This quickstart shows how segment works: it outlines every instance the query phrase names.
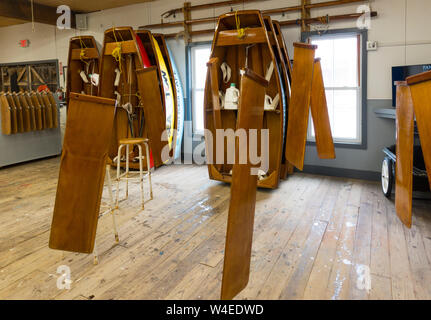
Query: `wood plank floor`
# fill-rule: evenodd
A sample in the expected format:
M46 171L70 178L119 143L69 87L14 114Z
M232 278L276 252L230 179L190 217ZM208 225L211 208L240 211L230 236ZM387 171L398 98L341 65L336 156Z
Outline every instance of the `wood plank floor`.
M94 266L92 256L54 251L47 247L59 166L59 157L12 167L0 169L0 299L219 299L224 245L230 191L229 186L208 179L206 167L184 165L159 168L153 175L154 200L146 203L145 211L139 211L139 186L131 183L129 200L121 203L120 210L116 212L120 243L115 245L111 219L108 215L100 219L97 237L99 264ZM407 229L397 220L393 202L384 198L377 183L299 174L295 174L274 191L258 190L250 283L237 299L431 299L431 201L414 201L413 229ZM56 285L58 277L57 268L63 264L71 268L71 290L59 290Z

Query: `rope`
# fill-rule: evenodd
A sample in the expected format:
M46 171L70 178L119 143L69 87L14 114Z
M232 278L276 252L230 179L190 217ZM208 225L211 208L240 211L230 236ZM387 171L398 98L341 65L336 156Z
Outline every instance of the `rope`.
M235 12L235 17L237 32L238 33L237 36L239 39L243 39L246 35L246 30L249 28L241 28L240 23L240 19L238 15L238 11Z
M34 13L34 2L35 1L31 0L31 6L32 22L32 31L34 34L35 30L35 26Z
M80 60L86 64L88 68L89 64L89 62L85 61L86 56L85 49L87 49L87 48L84 42L81 37L80 35L79 37L81 50L80 51Z
M115 31L115 26L113 29L113 33L116 43L117 47L113 50L112 55L114 59L118 62L119 66L120 73L122 73L122 49L121 44L122 43L118 42ZM120 35L121 37L121 34Z

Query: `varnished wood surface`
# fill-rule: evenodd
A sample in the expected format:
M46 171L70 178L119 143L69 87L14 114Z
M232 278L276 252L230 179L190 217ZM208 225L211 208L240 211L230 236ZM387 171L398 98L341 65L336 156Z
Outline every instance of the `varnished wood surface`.
M6 97L3 93L0 93L1 122L2 128L2 134L7 135L8 135L12 134L13 130L13 119L12 117L13 115L11 106L10 106Z
M241 144L237 140L235 148L236 161L233 168L231 191L226 239L224 265L221 295L221 299L226 300L232 299L241 291L245 288L249 280L255 210L257 185L258 175L252 175L251 171L253 167L248 156L246 164L239 164L238 162L242 155L239 153L253 146L250 142L249 130L253 129L258 130L262 129L263 123L265 92L268 83L266 80L247 68L245 74L241 77L238 122L237 128L247 130L247 138L246 145Z
M286 159L301 171L303 169L305 153L309 115L312 87L314 64L315 46L299 43L294 43L295 51L294 55L295 59L293 68L292 81L292 92L289 104L289 116L286 143Z
M97 236L99 255L99 265L94 266L92 256L51 250L47 247L59 167L59 157L0 169L0 299L219 299L220 295L224 245L230 192L229 185L207 179L207 166L163 166L153 174L154 200L146 203L144 212L140 210L139 184L131 183L129 201L122 203L117 215L120 243L115 246L111 217L105 216L99 222ZM279 299L283 291L284 298L308 299L431 299L431 202L414 200L412 229L405 228L396 216L394 203L382 196L380 184L295 173L276 190L257 190L257 198L251 268L253 274L247 287L237 299ZM67 264L71 269L71 290L57 290L57 267ZM357 266L369 266L371 273L371 290L357 290L356 285L358 279ZM105 186L103 202L107 202L108 194Z
M272 62L274 66L274 70L265 93L273 99L278 93L281 101L275 111L268 111L264 113L263 128L269 130L269 169L265 177L258 181L258 187L265 188L277 188L281 177L284 177L284 168L282 164L282 157L284 145L283 128L284 124L281 82L281 73L277 72L278 63L273 47L278 50L273 31L268 32L260 12L256 10L246 10L220 15L218 22L216 32L213 39L211 56L212 66L211 72L207 72L204 102L204 118L205 128L212 133L214 138L212 150L207 150L207 155L216 164L209 164L208 169L210 178L228 183L232 181L231 172L233 168L232 161L227 156L228 147L233 155L232 144L228 144L226 139L222 142L217 140L216 129L226 130L231 129L235 131L237 127L237 110L222 109L218 111L219 90L224 92L229 88L231 83L239 84L241 79L240 70L248 67L261 77L265 77L267 70ZM229 65L232 71L230 80L226 84L222 79L221 69L213 62L217 59L220 66L224 61ZM220 45L219 39L227 32L238 40L233 43ZM218 143L224 143L224 161L217 161L216 147ZM245 35L242 40L238 38L235 14L239 20L241 28L245 28ZM253 38L264 36L265 40L252 46L246 46L244 41L254 41ZM252 33L260 28L259 35ZM207 149L211 147L207 143ZM270 25L268 30L272 30ZM217 71L218 76L214 76Z
M162 142L162 134L166 128L166 120L163 108L159 85L158 71L157 67L151 67L149 68L141 69L136 71L138 83L138 90L143 93L141 97L141 101L143 106L145 119L145 127L146 127L149 140L149 144L153 154L155 167L161 166L166 159L162 159L162 151L168 144L167 139Z
M49 247L53 249L76 252L89 253L93 252L105 174L105 170L114 119L115 107L115 100L79 94L71 93L65 134L55 203L50 235Z
M423 154L428 176L429 182L431 187L431 72L428 72L421 75L422 82L416 82L414 77L406 79L410 86L411 93L417 125L419 133Z
M311 107L311 111L314 127L317 151L320 159L335 159L336 156L331 129L328 111L326 96L320 59L315 59L312 86L311 99L310 103Z
M410 228L412 223L412 202L413 180L413 156L414 134L414 111L410 88L406 85L401 84L397 86L396 127L396 135L397 139L396 144L396 155L397 159L396 164L396 184L395 195L397 215L406 226Z

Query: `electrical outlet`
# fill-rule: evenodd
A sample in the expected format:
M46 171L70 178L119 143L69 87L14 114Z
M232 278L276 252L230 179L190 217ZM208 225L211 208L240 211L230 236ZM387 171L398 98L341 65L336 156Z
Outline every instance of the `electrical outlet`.
M378 47L378 45L377 41L367 41L367 51L377 51Z

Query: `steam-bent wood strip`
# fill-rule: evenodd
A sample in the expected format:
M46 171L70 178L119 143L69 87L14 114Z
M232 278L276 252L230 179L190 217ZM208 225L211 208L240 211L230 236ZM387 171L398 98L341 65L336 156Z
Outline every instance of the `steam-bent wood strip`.
M24 96L27 102L32 109L33 110L32 112L34 115L35 130L42 130L42 116L40 107L38 107L37 103L36 105L33 101L30 94L29 93L25 93Z
M28 109L23 106L18 98L17 94L14 91L12 94L12 97L16 106L18 110L20 110L19 115L20 113L20 120L22 128L22 132L26 132L30 131L29 114Z
M11 135L12 133L12 123L13 125L12 116L12 110L8 103L7 99L3 93L0 93L0 106L1 116L2 134L7 135Z
M410 87L414 110L422 148L423 154L428 176L429 183L431 188L431 71L429 71L418 75L407 78L407 82Z
M53 124L54 128L58 128L58 106L52 93L50 92L48 92L44 94L46 94L51 104L52 110Z
M12 97L10 93L6 93L5 96L8 103L12 111L12 133L15 134L21 132L18 119L19 118L18 113L18 111L15 104L14 103Z
M23 108L27 110L26 112L28 117L29 127L30 125L30 131L34 131L37 130L36 127L35 112L33 107L29 105L26 98L24 93L18 93L17 96Z
M41 128L38 130L42 130L46 129L45 111L42 105L40 104L35 92L31 92L33 93L30 93L30 98L32 102L32 104L36 107L37 113L38 128Z
M45 114L46 128L49 129L53 128L52 110L51 105L49 102L49 101L44 100L44 99L41 93L37 93L37 97L39 102L43 107Z
M411 228L412 222L412 194L413 172L413 153L414 131L414 112L410 89L405 83L397 83L397 101L396 112L397 116L396 127L397 134L396 149L396 180L395 199L396 211L399 218L407 227Z
M308 124L312 85L315 53L317 46L300 43L294 43L295 53L294 52L295 59L292 78L292 93L289 105L289 116L286 143L286 156L287 160L300 170L303 170Z
M247 285L249 278L254 219L256 199L257 181L257 175L251 175L252 165L249 158L246 164L238 164L239 151L243 151L244 145L241 145L237 142L235 147L237 163L233 166L233 173L226 242L221 298L225 300L234 298ZM247 70L241 80L240 93L241 91L238 121L238 128L247 130L247 146L250 146L250 134L248 130L253 129L261 130L263 123L265 89L268 85L267 81L247 68Z
M161 165L167 160L162 158L162 151L168 144L167 138L162 142L162 135L166 127L166 123L165 116L163 112L163 106L161 98L158 77L158 71L157 67L150 67L148 68L136 70L139 92L142 93L141 99L144 110L145 124L148 134L150 147L153 154L155 166L157 167Z
M313 120L315 135L317 150L318 154L321 159L335 159L335 149L331 130L326 97L320 58L315 60L312 86L311 103L311 111Z
M53 249L76 252L89 253L93 252L105 174L105 169L115 113L115 100L71 93L63 150L61 161L59 179L50 236L49 247Z

